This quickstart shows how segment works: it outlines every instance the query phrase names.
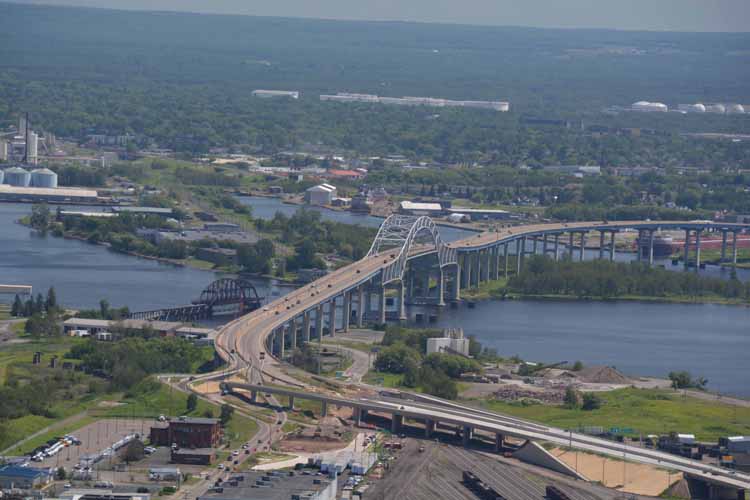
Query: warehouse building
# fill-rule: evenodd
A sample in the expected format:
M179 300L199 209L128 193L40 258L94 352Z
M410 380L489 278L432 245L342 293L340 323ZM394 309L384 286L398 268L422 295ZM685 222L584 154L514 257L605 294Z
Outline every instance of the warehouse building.
M30 187L17 185L0 184L0 201L42 202L66 202L89 203L96 202L99 194L94 190L71 188L52 188ZM12 168L5 171L6 182L8 179L8 171L13 170ZM26 174L30 177L28 171Z
M263 98L269 98L284 97L294 99L299 99L300 94L299 91L293 91L271 90L263 90L259 89L253 91L252 94L254 97Z
M472 221L483 220L501 220L510 219L511 213L507 211L498 209L482 209L458 207L447 208L446 210L449 214L465 216L469 217Z
M440 203L430 203L420 202L402 201L399 205L399 212L402 214L420 216L424 215L435 216L443 214L443 208Z
M183 323L176 322L156 321L152 321L133 319L128 319L120 321L115 321L74 317L63 321L64 332L68 334L73 331L86 330L91 336L101 332L108 332L114 327L119 326L127 329L138 330L148 329L161 336L175 336L178 329L182 327Z
M312 205L331 205L333 199L337 198L337 188L333 185L324 183L307 189L305 193L305 203Z
M196 500L288 500L292 499L307 500L335 500L337 493L337 482L335 478L327 478L316 476L298 474L294 471L266 471L237 474L232 476L218 487L212 489Z
M31 489L38 488L47 484L52 478L52 473L50 469L43 469L28 467L24 467L13 465L7 465L5 466L0 466L0 489Z

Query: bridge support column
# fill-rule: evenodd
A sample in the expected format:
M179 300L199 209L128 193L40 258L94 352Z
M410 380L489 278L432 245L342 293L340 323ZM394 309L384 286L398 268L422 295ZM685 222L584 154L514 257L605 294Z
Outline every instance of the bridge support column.
M251 395L250 399L252 403L256 403L257 401L257 392L258 391L254 390L252 392L251 390Z
M378 306L379 318L379 324L386 324L386 290L385 285L381 285L379 292L379 302Z
M336 329L336 298L334 297L328 302L329 308L328 312L328 316L329 333L330 337L334 337Z
M494 247L495 259L494 277L493 279L497 281L499 279L500 275L500 258L501 260L500 246L498 245Z
M494 446L493 448L495 453L498 453L503 447L504 440L504 436L502 434L496 433L495 438Z
M649 231L649 235L648 260L650 266L653 266L654 260L654 236L655 232L653 229Z
M403 420L403 416L398 414L394 414L392 415L391 426L391 433L395 434L399 432L402 426Z
M523 243L525 243L525 239L520 238L516 240L516 275L520 274L521 271L523 254L524 250L522 248Z
M286 332L286 325L281 327L280 331L279 340L279 359L283 359L285 354Z
M472 427L468 426L464 426L463 428L462 435L462 443L464 447L468 447L471 439L472 439L472 434L473 430Z
M294 398L293 396L289 396L288 399L289 404L288 406L289 410L293 411L295 409L294 402Z
M574 233L572 232L570 233L569 234L569 243L568 248L569 258L572 262L573 261L574 249Z
M615 230L610 233L609 255L610 261L614 261L615 259Z
M480 274L481 270L481 259L479 251L475 251L477 252L472 252L472 262L473 266L472 273L472 287L478 287L481 282Z
M363 285L359 285L357 293L358 293L357 310L357 327L361 329L364 324L364 295L363 291L364 289Z
M538 252L538 236L534 236L533 238L532 245L532 254L536 255Z
M424 421L425 429L425 438L430 438L435 429L435 421L433 420L428 419Z
M482 281L486 282L490 280L490 267L492 259L491 254L491 250L488 248L483 251L484 258L482 265Z
M733 267L735 267L736 269L737 259L737 231L733 231L732 252L732 261Z
M290 342L290 346L291 350L295 350L297 346L297 324L296 319L292 319L289 323Z
M321 417L326 417L327 415L327 402L323 401L322 403L321 401Z
M303 342L310 342L311 324L310 311L305 311L303 315Z
M699 229L697 230L696 231L696 273L699 270L701 262L701 230Z
M461 267L459 263L456 263L455 268L454 274L454 278L452 290L452 297L451 297L453 301L460 301L461 278L462 279L461 271Z
M722 232L722 239L721 252L720 263L724 263L726 261L727 239L727 230L723 229Z
M554 238L554 260L557 261L559 260L559 239L560 235L555 233Z
M438 296L438 301L437 306L445 306L445 302L444 298L446 274L441 266L438 270L437 290Z
M349 325L351 317L351 300L349 291L345 291L343 295L342 326L342 331L346 333L349 331Z
M366 317L372 310L372 294L370 289L369 288L365 290L365 306L363 310L363 318L367 319L366 318Z
M637 261L640 262L643 260L644 234L644 230L640 229L638 230L637 245Z
M686 270L689 266L689 254L691 235L689 229L685 229L685 237L683 253L684 267Z
M599 246L599 259L602 260L604 259L605 237L605 233L604 231L600 231Z
M546 232L543 236L543 246L542 244L543 253L544 257L546 257L548 253L548 235Z
M581 232L580 240L581 244L580 252L579 257L580 262L584 261L585 252L586 240L586 234L585 232Z
M352 419L356 427L357 426L361 426L362 422L362 416L363 410L355 406L352 410Z
M507 241L504 245L504 251L503 249L504 259L504 276L507 280L509 273L509 250Z
M470 254L461 254L461 262L460 264L462 267L460 274L461 274L462 284L461 289L469 289L471 286L471 259Z
M321 341L323 332L324 325L323 324L324 306L322 303L318 305L316 312L316 322L315 327L316 331L316 335L319 342Z
M400 281L398 285L397 292L397 298L398 316L399 320L404 320L408 319L406 315L405 308L405 303L406 287L403 281Z

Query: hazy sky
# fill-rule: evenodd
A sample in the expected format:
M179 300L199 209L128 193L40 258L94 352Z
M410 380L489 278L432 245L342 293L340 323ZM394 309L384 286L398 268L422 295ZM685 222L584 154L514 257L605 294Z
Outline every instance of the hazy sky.
M13 0L20 3L40 3L54 5L72 5L147 10L163 10L270 16L410 21L548 27L691 31L750 31L750 0L271 0Z

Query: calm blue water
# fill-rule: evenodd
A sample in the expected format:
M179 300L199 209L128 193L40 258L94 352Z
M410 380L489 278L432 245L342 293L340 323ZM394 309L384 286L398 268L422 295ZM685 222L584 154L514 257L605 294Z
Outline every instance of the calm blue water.
M623 302L525 301L479 301L473 309L463 305L456 309L447 307L437 310L438 320L431 327L462 327L466 335L476 335L479 341L498 350L504 356L520 355L524 359L549 363L580 360L584 363L614 366L626 374L665 377L670 371L688 370L695 376L703 376L708 379L710 389L724 393L750 397L750 364L746 361L750 350L750 307L705 304L666 304Z

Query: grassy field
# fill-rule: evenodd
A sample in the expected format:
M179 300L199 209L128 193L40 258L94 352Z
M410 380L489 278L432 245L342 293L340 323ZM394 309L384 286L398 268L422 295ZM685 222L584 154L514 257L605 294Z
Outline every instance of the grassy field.
M684 397L672 391L661 390L632 389L628 388L601 394L603 401L601 409L591 411L575 410L543 405L523 406L497 401L481 401L481 405L488 409L566 429L582 426L601 426L608 429L613 427L634 429L634 434L663 434L672 431L695 434L697 439L707 441L716 441L720 436L750 434L750 408L732 406L713 401L707 401L690 397Z
M478 288L476 288L461 290L461 295L463 299L474 300L485 300L502 296L502 290L507 286L507 279L501 278L498 280L490 281L482 283Z
M370 370L363 378L363 382L374 385L379 385L388 388L395 388L400 387L403 377L401 374L395 374Z

